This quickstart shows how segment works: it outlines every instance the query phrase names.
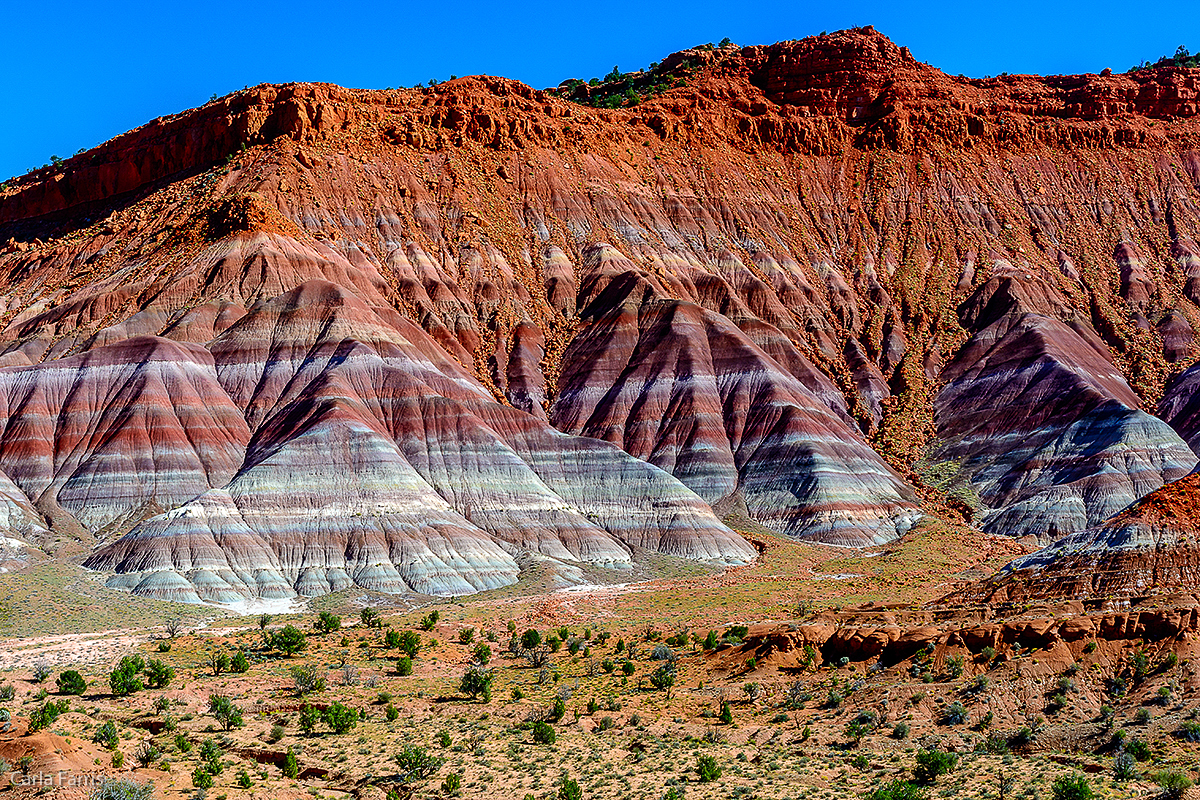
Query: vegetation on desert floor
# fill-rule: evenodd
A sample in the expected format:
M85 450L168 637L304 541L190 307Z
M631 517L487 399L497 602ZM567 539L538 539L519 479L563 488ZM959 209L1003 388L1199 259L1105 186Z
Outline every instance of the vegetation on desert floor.
M6 652L11 667L0 678L0 705L14 728L2 752L16 775L61 769L96 772L112 780L94 789L96 800L142 800L149 782L156 797L223 798L463 797L548 798L1053 798L1183 796L1195 774L1200 724L1195 664L1162 643L1079 642L1069 659L1022 647L923 650L900 662L828 660L815 648L787 668L744 642L756 622L801 623L818 608L896 597L919 603L955 587L964 563L989 571L1008 547L941 524L922 528L876 555L794 544L755 534L763 558L748 567L615 587L527 594L512 590L399 606L360 591L322 597L303 614L250 617L173 615L122 640L104 660L27 639ZM127 613L148 614L165 610L150 603Z

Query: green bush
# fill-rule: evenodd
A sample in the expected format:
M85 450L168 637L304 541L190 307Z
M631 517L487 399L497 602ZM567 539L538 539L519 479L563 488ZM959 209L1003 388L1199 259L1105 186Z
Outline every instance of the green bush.
M359 717L358 712L337 701L333 701L323 713L323 718L325 722L335 734L346 734L355 727Z
M916 766L914 770L914 777L917 782L923 784L929 784L935 782L937 778L951 771L957 766L958 758L956 754L946 752L936 749L921 750L916 757Z
M270 636L270 646L279 650L289 657L307 648L307 638L304 633L294 626L290 624Z
M110 720L100 725L93 734L92 741L107 749L111 750L117 747L119 739L115 724Z
M70 695L82 695L85 691L87 687L87 683L79 672L75 670L66 670L61 672L56 681L59 693Z
M1139 762L1144 762L1150 759L1152 755L1149 744L1142 740L1138 739L1131 739L1125 745L1125 750Z
M544 721L538 721L533 725L532 734L534 742L539 744L548 745L554 744L556 740L556 734L553 727Z
M405 745L395 758L399 767L398 781L403 784L432 777L440 768L445 760L440 757L436 756L419 746Z
M63 713L69 711L69 701L64 699L57 701L48 701L40 708L36 709L29 714L28 732L34 732L46 729Z
M232 701L229 697L212 693L209 698L209 712L221 725L226 732L243 727L244 723L243 713Z
M213 776L202 766L197 766L192 774L192 785L198 789L206 790L213 787Z
M145 687L138 676L144 668L144 663L139 656L125 656L117 667L110 673L109 682L112 693L118 696L128 696Z
M147 679L147 685L152 688L160 689L165 688L173 681L175 674L174 669L158 660L152 660L146 665L145 672Z
M403 653L410 658L415 658L421 647L421 641L420 636L417 632L410 630L406 630L400 634L400 643L399 648Z
M231 668L233 672L241 674L249 671L250 665L244 651L240 650L233 656L231 663Z
M282 773L287 777L293 779L297 778L299 773L299 767L297 759L293 749L289 747L285 756L281 769Z
M1093 800L1096 796L1089 783L1083 775L1060 775L1053 783L1051 788L1053 800Z
M921 787L907 781L895 779L865 795L866 800L924 800L925 794Z
M333 632L340 630L342 621L340 617L328 611L321 611L314 623L314 629L322 634Z
M397 661L397 673L401 676L408 676L412 675L413 669L412 662L412 658L408 656L402 656Z
M1183 772L1169 770L1155 772L1150 776L1151 780L1163 790L1163 795L1169 798L1181 798L1192 785L1191 779Z
M491 698L490 690L494 677L493 672L485 668L472 665L467 668L460 680L460 691L474 699L481 698L483 702L489 702Z
M583 796L582 791L577 782L572 779L568 779L564 777L558 791L557 800L582 800Z
M560 696L556 696L549 713L549 717L552 722L558 722L566 715L566 707L564 699Z
M385 709L385 717L388 722L393 722L398 718L399 714L398 709L393 705L389 703Z
M943 714L942 721L948 725L960 725L966 723L969 714L961 701L955 701L948 706Z
M697 760L697 769L700 782L710 782L715 781L721 777L722 771L720 767L717 763L715 757L709 755L701 754Z
M1178 732L1178 737L1187 742L1196 743L1200 743L1200 722L1186 721L1182 723Z
M130 779L119 779L103 778L98 785L88 794L88 800L150 800L154 793L154 785L149 781L145 784L140 784Z
M289 672L294 682L297 694L302 696L312 692L320 692L326 688L326 679L320 668L316 664L304 663L306 664L292 666Z

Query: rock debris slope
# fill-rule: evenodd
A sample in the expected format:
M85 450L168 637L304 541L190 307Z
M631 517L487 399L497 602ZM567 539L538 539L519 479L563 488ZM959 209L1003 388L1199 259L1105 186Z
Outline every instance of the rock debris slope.
M790 536L845 545L880 544L903 534L922 514L917 490L948 489L987 530L1047 540L1087 529L1195 466L1193 426L1179 422L1200 312L1200 127L1196 70L1163 68L1122 75L949 77L868 27L768 46L693 49L607 83L539 91L506 79L469 76L426 89L367 91L317 84L255 87L131 131L91 151L0 185L0 495L11 525L141 593L196 601L316 594L354 584L392 591L460 593L511 583L530 560L548 563L562 580L580 579L586 566L626 569L648 551L734 564L754 555L719 519L749 519ZM1148 413L1162 402L1172 425Z

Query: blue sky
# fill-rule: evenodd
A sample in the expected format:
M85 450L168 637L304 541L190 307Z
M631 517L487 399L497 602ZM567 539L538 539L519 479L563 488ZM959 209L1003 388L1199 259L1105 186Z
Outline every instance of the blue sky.
M354 87L383 88L476 73L504 75L540 87L555 85L565 78L602 76L615 65L630 71L682 48L727 37L740 44L770 43L870 23L923 60L953 74L979 76L1004 72L1054 74L1125 69L1138 62L1174 52L1179 43L1200 51L1200 2L1113 3L1097 2L904 3L900 2L697 2L485 3L471 1L406 3L316 2L103 3L0 1L0 154L0 180L90 147L156 117L202 104L211 96L264 82L325 81Z

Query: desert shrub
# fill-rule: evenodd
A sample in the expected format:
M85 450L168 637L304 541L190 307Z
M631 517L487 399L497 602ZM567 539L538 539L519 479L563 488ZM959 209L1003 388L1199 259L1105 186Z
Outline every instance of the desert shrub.
M363 626L369 629L382 627L383 621L379 613L374 608L366 607L360 611L360 621Z
M556 734L552 726L542 720L534 724L532 731L533 741L538 744L551 745L555 743L556 738Z
M731 708L728 702L722 701L720 707L718 718L723 724L730 724L733 722L733 718Z
M151 741L144 741L139 746L135 752L135 760L144 768L146 768L160 759L161 753L157 746Z
M937 778L951 771L957 766L958 758L956 754L945 752L935 748L920 751L916 757L916 766L914 770L914 777L917 782L923 784L929 784L935 782Z
M212 669L214 676L219 676L220 674L229 670L230 662L228 655L222 650L213 649L209 653L209 664Z
M59 693L70 695L82 695L87 688L87 684L80 673L75 670L66 670L61 672L56 682Z
M898 740L906 740L910 732L910 727L907 723L901 722L897 722L893 728L891 733L892 737Z
M50 665L44 661L40 660L34 663L32 670L32 682L40 684L48 678L52 672Z
M1188 721L1184 721L1181 725L1177 734L1179 738L1187 742L1196 743L1200 743L1200 722Z
M627 676L633 675L636 669L631 661L627 660L623 662L621 669L622 673Z
M464 673L460 681L460 691L468 695L473 699L482 698L483 702L489 702L491 698L490 690L494 677L493 671L472 664Z
M203 766L197 766L192 773L192 785L198 789L205 790L212 788L214 782L213 777Z
M582 800L583 796L582 791L578 784L575 780L564 777L560 784L557 796L557 800Z
M28 729L30 733L46 729L62 714L69 710L69 701L64 699L57 701L48 701L41 707L36 709L29 714L29 720Z
M244 673L248 671L250 667L248 659L243 650L238 650L231 660L231 670L236 673Z
M333 701L323 713L323 718L325 722L335 734L346 734L355 727L359 717L358 712L337 701Z
M398 709L393 705L389 703L385 708L385 719L389 722L393 722L398 718L399 714Z
M237 773L236 780L238 786L243 789L248 789L253 786L253 782L246 770L242 769Z
M675 684L677 675L676 671L673 665L669 663L665 663L656 669L650 676L650 683L657 689L666 691L668 700L670 697L670 689Z
M458 632L458 641L462 644L469 644L474 640L475 634L475 627L463 627Z
M314 664L307 663L300 665L295 665L289 671L294 683L297 694L301 696L313 692L323 691L326 687L326 679L321 668Z
M440 757L436 756L419 746L405 745L395 758L399 768L398 781L403 784L432 777L440 768L445 760Z
M450 733L446 729L439 732L436 738L440 746L444 748L449 748L453 742Z
M139 656L125 656L117 667L110 673L109 682L112 693L118 696L127 696L144 688L139 675L144 668L144 663Z
M105 778L88 794L88 800L150 800L154 793L154 786L152 782L140 784L130 779L117 779Z
M1134 721L1138 724L1147 724L1151 719L1151 712L1146 708L1142 707L1137 710L1134 717Z
M968 718L968 713L962 702L955 701L946 708L942 718L944 723L950 725L960 725L965 723Z
M945 663L947 672L951 678L956 679L962 676L964 669L964 657L960 655L955 655L947 658Z
M870 732L870 728L857 720L852 720L846 726L844 732L846 737L852 741L855 745L859 744L862 738Z
M342 621L340 617L328 611L322 611L313 624L316 631L323 634L340 630Z
M285 755L283 764L281 766L281 770L285 777L293 779L297 778L299 773L299 768L298 761L293 749L289 747Z
M481 642L475 646L472 654L475 662L481 665L487 665L491 658L492 653L491 648L488 644Z
M1096 796L1089 783L1083 775L1060 775L1053 783L1051 789L1053 800L1092 800Z
M408 656L402 656L397 661L397 673L402 676L408 676L412 675L413 669L412 662L412 658Z
M411 659L416 657L421 647L421 643L420 634L411 630L405 630L400 635L400 640L399 649L407 656Z
M1097 648L1097 643L1094 641L1090 641L1083 647L1083 654L1091 654L1095 652Z
M226 732L244 726L243 713L232 701L229 697L212 693L209 698L209 712L222 726Z
M304 633L294 626L289 624L277 632L273 633L270 637L270 646L279 650L289 657L307 648L307 638Z
M1132 780L1137 775L1135 758L1124 749L1115 755L1113 766L1113 774L1115 779L1120 780Z
M311 705L305 704L300 710L298 718L298 726L303 734L307 735L311 735L315 729L316 725L320 718L320 711Z
M461 775L457 773L448 773L444 779L442 785L442 791L446 794L452 794L458 791L461 787Z
M565 702L562 696L556 696L552 704L549 714L550 721L557 722L561 720L566 715L566 707Z
M907 781L895 779L865 795L865 800L923 800L925 794L921 787Z
M1191 779L1182 772L1171 770L1157 771L1151 775L1151 780L1163 790L1163 795L1168 798L1181 798L1192 785Z
M710 782L715 781L721 777L722 771L720 767L717 763L715 757L708 755L702 754L697 757L697 770L700 782Z
M119 744L119 737L114 723L110 720L100 725L93 734L92 741L107 749L113 749Z
M1148 760L1153 756L1149 744L1142 740L1138 739L1132 739L1125 743L1125 750L1139 762L1143 762Z
M428 632L434 629L440 617L440 612L436 610L433 610L423 617L420 623L421 629Z
M152 688L160 689L165 688L174 680L175 673L173 668L158 660L150 660L146 666L145 673L147 680L147 685Z

